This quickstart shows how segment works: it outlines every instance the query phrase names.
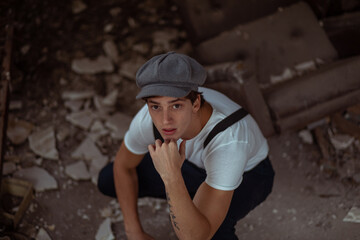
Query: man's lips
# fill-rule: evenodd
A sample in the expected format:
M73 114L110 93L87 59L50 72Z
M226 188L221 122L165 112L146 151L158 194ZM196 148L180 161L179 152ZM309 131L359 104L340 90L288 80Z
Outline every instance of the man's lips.
M162 129L163 133L166 135L171 135L175 133L176 132L176 128L165 128L167 129Z

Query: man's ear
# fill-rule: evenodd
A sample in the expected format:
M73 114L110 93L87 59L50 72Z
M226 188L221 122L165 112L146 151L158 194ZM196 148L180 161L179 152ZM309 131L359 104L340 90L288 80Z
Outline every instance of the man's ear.
M200 94L198 94L196 99L193 104L193 109L194 113L198 112L199 108L200 110L201 104L201 98Z

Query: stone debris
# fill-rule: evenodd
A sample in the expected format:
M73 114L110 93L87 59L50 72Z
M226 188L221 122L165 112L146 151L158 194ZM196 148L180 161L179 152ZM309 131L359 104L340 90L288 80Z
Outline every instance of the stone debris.
M313 71L317 69L315 61L312 60L310 61L303 62L298 64L294 67L299 75L301 75L305 73Z
M108 157L102 155L100 151L92 139L88 137L83 141L80 145L71 155L72 158L77 159L82 159L86 160L90 162L89 172L91 177L92 182L95 184L97 183L97 177L99 172L108 162Z
M32 183L34 188L37 192L40 192L48 190L57 189L58 187L57 181L56 181L54 177L49 174L45 169L41 168L34 166L36 167L25 168L27 169L21 169L18 171L14 173L14 176L19 178L24 179Z
M103 98L99 96L95 96L93 100L95 106L97 110L100 114L105 115L114 111L114 106L111 106L104 104L104 98Z
M136 73L137 71L146 61L144 58L140 57L135 57L137 58L133 58L130 60L122 63L119 70L119 74L129 79L135 80Z
M64 91L62 94L62 99L67 100L72 100L72 101L88 99L93 97L94 95L95 97L95 92L91 90L87 91Z
M298 134L300 138L301 138L303 142L309 144L313 144L314 140L313 141L313 137L310 131L306 129L302 130L301 130Z
M60 128L59 126L57 130L56 137L57 141L61 142L65 140L70 134L70 129L68 127L64 126L60 126Z
M270 75L270 80L271 84L275 84L291 79L296 76L296 73L294 71L289 68L285 68L281 75Z
M89 180L90 178L90 174L85 163L82 161L78 161L65 167L65 173L73 179L76 180Z
M7 132L7 136L10 140L12 143L17 145L22 143L25 142L34 127L34 125L28 122L11 117L9 117L8 122Z
M344 150L348 148L354 142L355 138L352 136L345 134L332 134L331 130L330 132L329 130L329 137L332 144L336 150Z
M112 232L111 227L111 220L110 218L106 218L101 224L98 229L95 238L97 240L111 240L115 239L115 238Z
M85 110L78 112L74 112L66 116L66 120L78 127L79 127L85 130L88 130L95 119L96 116L95 115L91 110Z
M154 54L170 51L173 49L174 49L173 42L173 41L177 39L179 35L179 31L175 29L167 29L165 30L157 31L153 33L153 43L154 45L152 50Z
M73 71L79 74L96 74L98 73L105 72L109 73L114 71L114 67L110 59L102 55L100 56L94 60L92 60L88 58L77 59L73 60L71 66Z
M117 99L119 92L117 89L115 89L109 93L102 101L103 104L107 106L114 106L117 100Z
M116 113L112 116L106 121L105 126L112 130L111 135L112 138L117 139L123 139L124 136L130 125L132 119L130 116L117 112L119 113Z
M354 208L353 206L344 218L343 221L346 222L360 223L360 208L354 206Z
M3 165L2 174L4 175L8 175L16 171L16 164L13 162L4 162Z
M36 236L35 240L51 240L51 238L48 233L47 233L45 229L41 228L40 228Z
M68 100L70 101L65 101L64 106L69 109L73 112L78 112L82 107L84 103L82 100Z
M109 134L109 131L104 127L103 123L99 120L95 120L95 121L92 125L90 129L90 134L89 132L88 137L92 139L95 142L101 137L105 136Z
M119 59L119 55L117 47L113 40L108 40L104 42L103 47L104 51L106 54L115 64L118 63Z
M53 127L51 127L51 126L47 128L33 133L28 137L31 150L35 153L44 158L53 160L57 160L59 159L59 155L56 146L55 133Z

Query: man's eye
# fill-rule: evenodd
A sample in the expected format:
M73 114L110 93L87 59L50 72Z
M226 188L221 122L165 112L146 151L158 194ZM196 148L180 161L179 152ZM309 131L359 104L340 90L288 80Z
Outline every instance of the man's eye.
M150 107L154 110L158 110L159 108L159 106L155 105L153 105Z
M182 106L179 104L174 104L173 107L173 109L178 109Z

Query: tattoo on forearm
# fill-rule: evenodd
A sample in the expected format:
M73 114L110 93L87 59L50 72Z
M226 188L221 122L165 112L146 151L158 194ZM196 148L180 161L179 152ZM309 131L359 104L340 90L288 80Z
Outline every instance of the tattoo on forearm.
M176 221L176 217L173 211L172 210L172 206L170 202L170 198L168 193L166 191L166 195L169 208L169 212L171 221L172 222L174 227L179 231L180 231L180 229L178 223Z

